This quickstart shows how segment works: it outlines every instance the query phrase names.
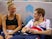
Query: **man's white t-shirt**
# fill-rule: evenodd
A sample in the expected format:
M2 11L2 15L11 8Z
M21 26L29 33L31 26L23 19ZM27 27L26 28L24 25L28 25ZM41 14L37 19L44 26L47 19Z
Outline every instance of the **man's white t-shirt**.
M50 24L50 20L48 19L46 19L36 27L40 28L39 29L44 30L47 29L45 30L50 29L51 29ZM30 28L33 27L33 22L36 20L32 19L27 23L28 24L24 27Z

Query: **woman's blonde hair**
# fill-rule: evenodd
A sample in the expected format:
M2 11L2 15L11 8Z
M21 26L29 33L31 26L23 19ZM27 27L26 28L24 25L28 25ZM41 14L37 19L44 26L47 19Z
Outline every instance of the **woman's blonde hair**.
M10 0L7 2L8 8L12 5L13 5L15 4L11 1L13 0Z

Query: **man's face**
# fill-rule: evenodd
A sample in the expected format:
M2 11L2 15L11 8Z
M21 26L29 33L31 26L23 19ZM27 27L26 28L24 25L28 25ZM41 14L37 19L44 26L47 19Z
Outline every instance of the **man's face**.
M38 11L34 11L34 16L35 20L39 20L40 17L38 13L36 12Z

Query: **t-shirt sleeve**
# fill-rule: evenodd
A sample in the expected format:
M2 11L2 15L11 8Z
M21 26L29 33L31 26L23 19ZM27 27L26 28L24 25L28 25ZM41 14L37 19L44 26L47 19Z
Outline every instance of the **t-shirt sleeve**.
M31 27L33 20L32 22L32 18L27 24L25 27Z
M46 29L51 29L51 24L50 20L47 20L46 23Z

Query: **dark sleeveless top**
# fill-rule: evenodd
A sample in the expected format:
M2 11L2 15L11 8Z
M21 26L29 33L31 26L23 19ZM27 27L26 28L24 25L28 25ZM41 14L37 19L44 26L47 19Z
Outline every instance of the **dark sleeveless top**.
M18 22L16 18L16 13L13 20L9 20L8 17L8 16L7 14L6 25L14 25L18 26Z

